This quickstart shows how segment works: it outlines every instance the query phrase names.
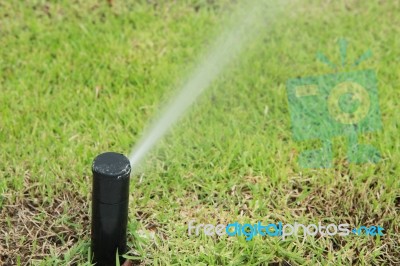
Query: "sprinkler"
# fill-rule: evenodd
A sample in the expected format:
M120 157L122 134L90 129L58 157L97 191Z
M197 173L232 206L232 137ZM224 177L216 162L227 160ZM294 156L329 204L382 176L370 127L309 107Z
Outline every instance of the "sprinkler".
M93 177L92 208L91 239L91 250L93 257L93 262L98 266L107 266L116 265L116 258L118 253L120 264L124 262L122 256L126 251L126 234L128 214L129 194L129 186L131 167L128 158L121 154L112 152L107 152L99 155L94 159L92 167Z

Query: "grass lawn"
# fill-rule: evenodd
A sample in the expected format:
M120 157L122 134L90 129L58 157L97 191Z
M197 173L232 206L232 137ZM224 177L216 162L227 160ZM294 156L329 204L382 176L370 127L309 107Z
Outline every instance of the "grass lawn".
M283 11L270 19L258 36L248 43L244 52L223 73L147 158L145 172L132 176L128 230L129 246L128 256L141 265L400 265L400 69L400 5L398 1L305 1L289 2ZM0 265L89 265L90 230L91 162L101 152L112 151L128 154L147 126L169 98L188 77L207 48L224 28L224 22L235 5L235 1L192 0L162 1L99 1L91 0L57 1L0 1ZM297 161L300 152L318 145L316 141L299 142L293 141L286 89L287 79L372 68L377 74L383 130L361 135L360 142L372 144L381 151L382 159L378 164L350 164L346 161L347 141L343 135L333 139L334 167L326 169L302 169ZM385 228L384 236L292 236L283 241L277 237L256 237L248 242L244 237L188 236L188 223L192 219L197 223L272 222L313 224L348 223L353 227L379 225ZM316 52L323 52L336 66L341 64L338 42L342 37L348 40L347 58L350 64L370 48L374 56L359 65L332 68L316 60Z

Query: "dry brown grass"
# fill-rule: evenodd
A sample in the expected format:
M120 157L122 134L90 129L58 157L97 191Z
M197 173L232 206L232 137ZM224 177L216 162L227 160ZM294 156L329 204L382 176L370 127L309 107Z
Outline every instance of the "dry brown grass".
M31 180L27 177L24 184L26 189L18 195L13 197L10 192L4 195L6 200L3 204L0 215L0 265L16 265L18 261L23 265L29 264L37 260L41 260L52 254L57 257L62 258L63 254L71 248L78 240L86 236L89 228L88 201L76 192L71 191L66 188L56 190L54 195L48 202L39 189L39 185ZM69 263L74 265L74 259Z

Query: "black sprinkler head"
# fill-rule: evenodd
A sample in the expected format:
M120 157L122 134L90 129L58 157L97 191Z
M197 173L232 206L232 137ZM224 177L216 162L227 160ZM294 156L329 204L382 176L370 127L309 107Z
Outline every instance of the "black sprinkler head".
M129 194L129 187L131 168L129 159L122 154L111 152L107 152L97 156L94 160L92 165L93 179L92 206L91 241L91 250L93 257L93 262L98 266L112 266L116 265L116 255L118 251L120 264L124 262L122 256L126 251L126 233L128 216Z

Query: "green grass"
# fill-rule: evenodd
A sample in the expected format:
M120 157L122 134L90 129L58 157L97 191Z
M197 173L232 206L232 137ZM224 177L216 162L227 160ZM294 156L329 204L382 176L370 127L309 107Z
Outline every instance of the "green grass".
M129 230L129 255L144 265L263 265L282 261L294 265L376 265L400 263L400 167L399 114L400 54L400 5L394 1L368 2L348 0L346 5L335 1L295 1L268 23L242 55L211 87L147 159L148 168L142 176L132 176ZM0 3L0 232L0 262L51 265L79 264L88 265L90 234L88 217L91 188L91 163L94 157L104 151L128 153L147 125L169 97L186 79L207 47L223 28L223 22L234 6L233 1L135 1L113 1L113 7L105 1L33 1ZM369 48L374 56L355 69L373 69L377 72L383 130L363 136L361 142L373 144L381 151L383 160L377 164L354 165L346 163L346 141L344 137L334 138L335 168L322 170L301 169L296 162L299 152L317 143L295 143L292 138L285 85L290 78L354 70L349 67L334 70L317 61L315 55L319 50L339 65L340 57L337 41L341 38L349 40L348 57L351 62ZM187 222L193 219L198 223L251 222L315 223L322 220L323 224L348 222L354 226L378 224L384 226L386 234L381 238L348 236L291 238L284 242L276 238L256 238L248 243L242 238L188 237Z

